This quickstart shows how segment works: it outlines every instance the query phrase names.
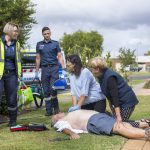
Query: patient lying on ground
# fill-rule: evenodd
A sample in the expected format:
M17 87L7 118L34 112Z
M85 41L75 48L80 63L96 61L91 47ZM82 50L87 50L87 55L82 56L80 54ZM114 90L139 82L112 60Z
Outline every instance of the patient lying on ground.
M132 127L129 123L124 122L120 125L118 126L115 119L112 117L111 117L104 113L99 113L95 111L91 110L77 110L66 114L65 113L61 113L57 114L52 117L52 122L55 129L56 127L57 131L59 131L71 136L69 137L72 139L78 139L80 138L79 133L85 133L104 134L108 135L117 134L121 135L128 138L139 139L143 138L147 140L150 140L150 128L142 129Z

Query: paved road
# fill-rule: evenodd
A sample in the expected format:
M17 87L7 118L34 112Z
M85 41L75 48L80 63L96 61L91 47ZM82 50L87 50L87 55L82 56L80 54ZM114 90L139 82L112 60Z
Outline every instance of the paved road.
M130 77L129 75L129 80L133 80L146 79L150 79L150 75L131 75Z

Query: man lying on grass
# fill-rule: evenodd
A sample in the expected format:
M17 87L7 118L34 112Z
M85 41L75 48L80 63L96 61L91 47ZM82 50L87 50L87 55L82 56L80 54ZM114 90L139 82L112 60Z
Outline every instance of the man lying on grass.
M59 131L71 136L69 137L72 139L79 139L80 137L78 133L88 133L103 134L107 135L118 134L128 138L136 139L140 139L143 138L146 140L150 140L150 128L142 129L136 128L131 126L129 123L123 122L121 125L117 126L116 120L112 117L111 117L104 113L99 113L95 111L91 110L77 110L75 111L67 113L69 114L61 113L57 114L52 117L52 123L55 129L56 127L57 131Z

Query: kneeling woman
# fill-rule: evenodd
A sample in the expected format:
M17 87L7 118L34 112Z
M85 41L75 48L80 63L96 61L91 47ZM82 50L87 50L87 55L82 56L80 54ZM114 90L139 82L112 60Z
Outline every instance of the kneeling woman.
M70 84L72 99L73 106L69 108L69 112L74 111L79 109L83 109L94 110L100 112L105 112L106 106L106 101L105 97L101 91L100 85L97 83L94 77L90 71L86 68L83 68L83 66L80 57L77 55L74 54L67 57L67 68L70 73Z
M129 122L132 126L136 127L140 127L143 128L148 127L148 123L144 122L136 122L132 121L131 123L129 120L130 117L135 108L135 107L138 103L138 100L135 94L132 89L123 78L122 76L107 67L106 62L103 58L99 57L97 57L90 60L89 66L91 69L93 74L98 78L102 91L109 101L110 107L112 111L112 112L116 118L116 120L118 124L122 123L122 121Z

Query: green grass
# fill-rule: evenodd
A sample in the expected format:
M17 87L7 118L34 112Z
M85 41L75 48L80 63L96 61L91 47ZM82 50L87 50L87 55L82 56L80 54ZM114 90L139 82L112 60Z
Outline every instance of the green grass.
M133 114L131 117L131 119L138 119L136 120L143 118L149 118L150 120L150 106L149 108L150 104L150 96L138 96L139 102L139 104L137 105Z
M128 76L137 76L150 75L150 72L145 71L135 72L130 71L126 72ZM122 72L118 72L121 74L122 74Z
M62 133L57 133L54 129L50 127L50 118L44 116L45 110L44 108L40 108L42 109L37 109L29 113L23 114L18 117L18 123L21 124L36 122L39 123L44 123L49 129L48 131L38 132L30 132L26 131L22 132L10 132L9 127L8 129L7 124L1 124L0 127L0 149L5 150L51 150L49 149L58 150L70 150L70 149L74 150L78 149L79 150L117 150L121 149L121 148L126 141L127 139L120 136L114 135L116 136L109 136L89 134L83 134L79 140L62 141L58 142L50 142L49 140L60 137L63 137L61 138L68 137ZM144 117L142 116L149 118L150 112L149 105L150 107L150 96L141 96L139 97L140 103L136 108L134 113L132 117L132 119L139 119ZM71 102L67 101L69 102L60 102L60 106L62 112L68 110L69 106L71 106ZM64 99L66 98L62 96L60 96Z
M140 79L142 80L132 80L128 82L130 83L127 83L131 86L134 86L138 84L143 83L147 80L143 79Z
M129 72L130 75L140 75L138 76L143 75L150 75L150 72L142 71L138 72Z

